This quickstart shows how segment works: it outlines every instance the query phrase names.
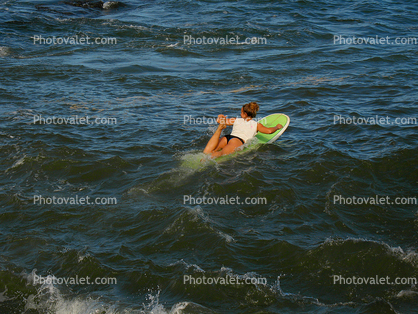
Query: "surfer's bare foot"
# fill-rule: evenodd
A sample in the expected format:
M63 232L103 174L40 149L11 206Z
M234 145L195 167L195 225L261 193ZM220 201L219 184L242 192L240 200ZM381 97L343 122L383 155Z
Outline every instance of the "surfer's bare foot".
M221 124L226 122L226 116L222 114L220 114L219 116L218 114L217 123Z

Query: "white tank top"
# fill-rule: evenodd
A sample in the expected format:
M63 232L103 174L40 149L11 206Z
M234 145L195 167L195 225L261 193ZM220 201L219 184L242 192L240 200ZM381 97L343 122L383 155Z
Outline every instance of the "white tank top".
M235 136L240 138L245 142L255 136L257 132L257 122L253 120L246 121L242 118L236 118L235 123L234 121L233 128L231 134L233 136Z

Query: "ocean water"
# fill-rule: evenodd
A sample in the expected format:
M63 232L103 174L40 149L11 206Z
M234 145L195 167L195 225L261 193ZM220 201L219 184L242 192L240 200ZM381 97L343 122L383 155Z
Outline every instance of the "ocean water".
M371 278L418 278L418 218L416 205L418 176L417 43L398 43L418 36L418 9L414 0L372 1L165 1L155 0L115 2L0 0L0 313L398 313L418 313L418 286L413 282L370 284ZM217 126L198 122L222 114L237 116L242 105L252 100L260 104L259 118L274 113L285 113L292 119L289 128L274 144L262 146L219 163L206 160L200 165L201 152ZM47 44L53 38L116 38L116 44ZM201 44L184 42L186 35L198 39L240 38L239 44ZM113 278L118 281L88 284L70 283L71 278ZM258 200L259 204L220 204L219 199L236 198ZM113 200L113 204L75 204L74 198ZM76 124L67 119L88 118L104 123ZM389 39L385 43L369 44L377 38ZM389 202L374 202L375 197L390 198ZM244 42L245 38L258 39L256 44ZM240 284L218 282L231 278ZM396 205L395 199L409 200ZM47 204L55 196L57 204ZM51 123L54 116L62 123Z

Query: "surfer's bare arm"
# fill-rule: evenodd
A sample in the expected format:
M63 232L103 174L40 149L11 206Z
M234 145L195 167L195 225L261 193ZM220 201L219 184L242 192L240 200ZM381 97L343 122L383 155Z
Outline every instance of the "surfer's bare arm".
M227 119L225 115L221 114L219 114L217 119L217 123L222 123L223 121L226 125L230 126L234 124L235 120L235 118L233 118Z
M276 125L278 126L267 128L269 127L266 127L260 123L257 123L257 131L262 132L260 133L271 134L284 127L280 124Z

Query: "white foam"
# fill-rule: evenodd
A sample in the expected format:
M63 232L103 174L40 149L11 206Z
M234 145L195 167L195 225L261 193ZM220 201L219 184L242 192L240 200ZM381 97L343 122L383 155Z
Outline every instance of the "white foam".
M182 265L184 265L186 268L187 271L190 268L194 268L196 271L201 272L205 272L202 268L195 264L190 264L186 262L182 259L181 260L174 262L176 263L169 264L169 266Z
M190 303L188 302L181 302L176 304L175 304L170 311L170 314L183 314L183 310L185 310Z
M6 170L7 173L10 170L20 166L21 165L23 165L25 161L26 157L26 155L24 155L24 156L16 161L11 167Z
M224 238L227 243L236 242L236 240L231 236L223 232L219 231L217 233L223 238Z
M344 239L339 239L327 238L324 243L319 246L329 245L333 246L334 245L341 245L347 242L359 243L363 242L368 243L373 243L384 247L387 251L390 254L413 265L418 265L418 255L415 251L411 250L406 253L400 246L396 247L393 247L383 241L379 241L361 238L352 238L351 237Z
M64 295L59 288L53 285L52 281L45 280L42 285L35 285L34 282L36 272L35 268L29 275L21 274L27 279L28 283L37 287L37 293L28 296L26 300L25 311L34 310L41 312L45 312L59 314L100 313L111 314L115 314L116 312L115 306L106 304L98 298L96 299L89 297L78 296L74 297Z
M0 57L4 57L10 55L11 53L11 49L9 47L1 46L0 47Z
M139 30L143 31L147 31L151 29L149 28L144 26L138 25L127 25L129 26L124 26L121 28L130 28ZM140 95L139 97L141 97Z
M1 293L0 294L0 303L5 301L12 300L12 298L9 298L5 296L5 294L8 290L6 285L5 290L5 291Z
M110 9L117 6L118 4L118 2L114 1L108 1L104 3L103 4L103 9Z
M187 211L192 215L194 216L192 220L190 221L198 222L199 220L203 220L203 222L208 223L210 222L209 218L205 216L204 212L203 211L200 207L201 206L196 206L195 208L187 207ZM162 232L165 234L170 234L175 232L181 229L181 234L184 228L184 220L182 215L179 215L181 216L177 218ZM214 229L209 226L209 227L212 231Z
M399 292L396 296L396 297L401 298L414 298L418 296L418 292L410 290L403 290Z
M66 314L94 314L98 313L103 314L129 313L142 314L179 314L191 304L190 302L181 302L174 304L170 310L165 309L159 300L161 289L155 293L148 289L149 293L146 297L146 304L142 304L143 310L134 309L127 307L123 308L119 302L106 302L103 297L94 297L83 295L74 295L69 293L65 294L62 287L57 287L53 285L52 281L45 280L46 283L35 285L34 280L36 273L36 268L30 274L22 273L22 276L27 280L28 284L36 287L37 293L27 296L25 306L25 311L34 310L43 313ZM3 300L2 297L7 290L0 295L0 302Z
M84 259L90 257L90 254L88 253L84 255L79 252L77 252L78 258L78 263L82 262Z
M218 162L214 159L212 159L210 155L206 154L201 151L191 151L183 153L177 158L181 160L179 166L178 171L181 171L184 175L186 177L195 173L205 170L207 167L212 166L219 167Z

